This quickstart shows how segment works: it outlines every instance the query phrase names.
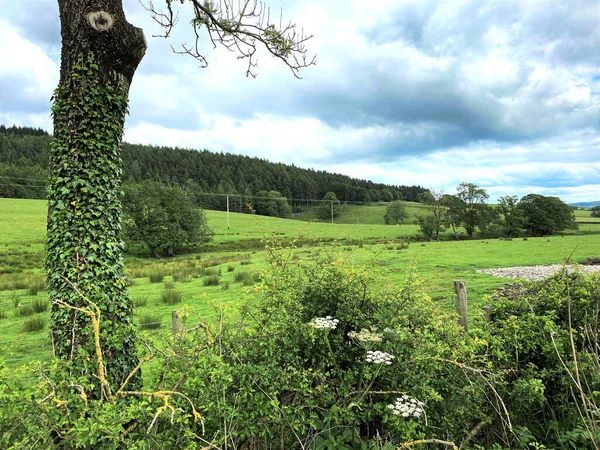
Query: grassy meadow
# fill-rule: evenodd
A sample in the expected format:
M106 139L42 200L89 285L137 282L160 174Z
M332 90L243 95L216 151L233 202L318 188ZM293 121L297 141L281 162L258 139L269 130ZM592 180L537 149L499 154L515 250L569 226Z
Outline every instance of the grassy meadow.
M382 202L365 205L351 205L341 204L339 213L334 219L334 224L385 225L384 217L387 207L391 203ZM410 225L415 223L416 218L426 213L427 207L422 204L413 202L402 202L406 209L408 217L402 221L402 225ZM294 215L294 219L305 221L315 221L330 222L330 219L323 219L319 218L315 210L311 209Z
M486 296L509 280L476 273L477 269L527 265L563 263L569 256L575 263L592 256L600 257L600 236L596 234L557 236L527 239L419 242L409 239L419 231L414 224L391 226L383 225L384 206L352 206L346 208L336 224L291 220L231 213L228 221L226 212L206 211L209 224L215 232L215 238L202 253L191 253L160 260L148 258L139 250L125 256L131 282L130 293L134 303L134 315L143 335L170 331L171 310L187 305L205 320L215 320L219 310L238 303L246 296L252 294L261 270L267 268L264 242L273 238L295 246L289 250L291 258L306 260L328 251L335 252L351 265L368 265L383 275L385 282L400 284L411 270L417 272L430 296L448 310L453 306L453 279L463 279L467 281L471 317L476 319ZM11 364L21 364L31 360L48 358L51 354L51 344L48 335L48 306L44 289L43 254L46 214L46 202L39 200L0 199L0 358ZM596 224L581 224L581 232L600 232L600 221ZM577 211L578 221L590 222L589 211ZM409 208L413 217L423 210L415 205Z

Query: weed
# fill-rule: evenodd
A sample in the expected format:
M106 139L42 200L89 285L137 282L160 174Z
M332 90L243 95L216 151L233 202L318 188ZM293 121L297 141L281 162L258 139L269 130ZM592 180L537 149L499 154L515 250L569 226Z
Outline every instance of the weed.
M7 316L7 314L5 310L0 310L0 320L3 319L5 319Z
M45 319L41 317L36 317L25 321L22 328L22 331L27 332L32 332L39 331L43 329L45 325Z
M42 299L35 299L31 305L35 313L40 313L44 312L48 310L49 304L48 300Z
M233 272L235 270L235 266L232 264L231 264L227 266L227 271L229 272Z
M173 288L166 288L161 295L161 301L166 304L171 305L176 304L182 301L182 295L180 292Z
M142 329L159 329L162 325L162 320L160 316L156 315L152 315L146 314L139 319L138 326Z
M220 284L222 285L221 286L222 290L229 290L230 286L230 283L228 282L224 282Z
M167 290L171 290L175 288L175 287L174 283L170 282L166 282L164 285L165 289Z
M242 260L240 263L240 265L248 265L252 264L251 260Z

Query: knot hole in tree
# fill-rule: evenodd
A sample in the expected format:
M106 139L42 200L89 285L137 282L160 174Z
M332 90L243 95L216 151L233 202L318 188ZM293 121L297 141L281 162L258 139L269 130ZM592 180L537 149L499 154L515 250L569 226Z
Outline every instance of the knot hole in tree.
M104 11L96 11L94 12L90 12L87 17L89 23L91 27L98 31L102 32L107 31L113 26L114 20L112 16L108 13Z

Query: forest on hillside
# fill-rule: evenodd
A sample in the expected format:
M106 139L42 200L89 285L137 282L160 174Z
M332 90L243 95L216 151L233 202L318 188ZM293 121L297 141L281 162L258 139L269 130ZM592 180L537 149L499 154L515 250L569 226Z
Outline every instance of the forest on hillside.
M309 203L307 199L321 199L329 192L333 192L341 202L371 202L400 200L415 201L426 190L420 186L388 185L318 170L308 169L241 155L167 147L122 143L122 153L124 168L123 179L125 184L138 184L146 180L183 188L195 195L200 205L210 209L224 209L226 199L224 194L233 194L231 208L240 211L251 197L273 196L274 192L289 200L293 209ZM49 147L52 137L42 129L0 125L0 197L19 198L45 198L45 181L47 177Z

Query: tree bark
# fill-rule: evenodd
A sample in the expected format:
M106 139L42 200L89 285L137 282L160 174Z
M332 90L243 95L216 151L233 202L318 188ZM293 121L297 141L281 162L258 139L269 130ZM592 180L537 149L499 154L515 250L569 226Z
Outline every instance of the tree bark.
M131 300L128 295L122 255L121 224L121 179L122 167L120 147L128 101L127 96L134 73L145 52L146 42L142 30L126 22L121 0L59 0L62 43L60 81L53 98L54 137L50 153L50 176L48 184L48 214L46 266L49 295L52 302L51 329L56 355L69 362L71 375L79 377L78 383L83 384L88 396L99 397L103 391L98 382L98 362L91 321L85 310L95 305L100 312L100 344L107 382L117 389L138 363ZM130 380L128 388L135 389L142 383L139 374Z

